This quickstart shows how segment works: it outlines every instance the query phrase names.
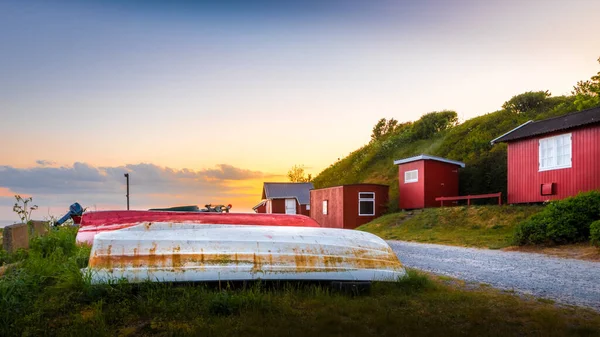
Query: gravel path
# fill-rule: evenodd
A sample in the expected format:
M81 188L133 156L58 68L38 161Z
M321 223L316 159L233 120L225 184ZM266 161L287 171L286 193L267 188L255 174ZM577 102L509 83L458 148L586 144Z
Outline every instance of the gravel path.
M485 283L498 288L512 290L554 300L563 303L590 307L600 311L600 263L570 259L550 257L542 254L500 251L398 241L387 241L405 266L470 281Z

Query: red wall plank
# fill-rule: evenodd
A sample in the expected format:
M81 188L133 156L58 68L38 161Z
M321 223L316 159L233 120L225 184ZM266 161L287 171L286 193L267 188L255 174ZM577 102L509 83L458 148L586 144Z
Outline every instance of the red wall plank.
M389 186L371 184L344 185L344 228L353 229L370 221L382 215L386 211L389 198ZM359 192L371 192L375 193L375 215L371 216L363 216L359 215Z
M424 203L425 207L438 207L442 204L434 199L437 197L448 196L459 196L459 172L460 166L433 160L425 160L424 191Z
M399 177L398 181L399 185L399 209L409 209L422 208L425 206L424 195L425 190L424 185L425 172L424 167L424 160L402 164L398 166ZM412 183L405 183L404 178L405 171L410 171L412 170L418 170L418 182Z
M567 131L544 135L540 137L511 142L508 145L508 203L517 203L540 202L553 199L560 199L575 195L580 192L596 189L600 189L600 124ZM569 168L539 172L539 139L566 133L572 133L572 167ZM544 183L555 183L555 195L541 195L540 188Z
M310 192L310 216L323 227L338 228L344 228L344 214L343 207L344 203L343 186L337 186L335 187L312 190ZM328 200L328 214L323 214L323 201Z

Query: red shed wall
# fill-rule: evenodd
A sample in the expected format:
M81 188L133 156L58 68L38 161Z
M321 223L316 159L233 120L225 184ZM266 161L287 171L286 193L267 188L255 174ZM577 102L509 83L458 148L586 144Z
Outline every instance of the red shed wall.
M409 209L422 208L425 206L424 195L424 179L425 175L424 164L424 160L398 165L399 177L398 181L399 185L399 209ZM418 170L418 182L412 183L404 183L404 175L406 171L410 171L413 170Z
M256 213L266 213L266 203L262 205L257 208L256 209Z
M285 214L285 199L272 199L270 200L271 204L271 213L284 214Z
M310 192L310 217L319 223L322 227L337 228L343 228L344 224L343 201L344 203L343 186L339 186L335 187L312 190ZM323 214L323 201L328 199L328 214Z
M580 192L596 189L600 189L600 125L594 125L578 129L544 135L540 137L511 142L508 145L508 203L517 203L540 202L551 199L560 199L575 195ZM572 167L569 168L539 172L539 139L566 133L572 133ZM555 195L541 195L540 186L546 183L555 183Z
M310 216L310 210L307 210L307 205L300 205L297 201L297 214L305 215L306 216Z
M271 199L267 201L267 203L271 202L271 213L285 214L285 199ZM308 216L310 215L310 211L306 209L306 205L300 205L296 199L296 214L300 214ZM267 207L265 207L266 211Z
M344 204L343 203L344 215L343 228L353 229L374 219L380 216L385 212L389 198L389 187L381 185L361 184L349 185L343 186ZM371 192L375 193L375 216L359 216L359 192Z
M443 162L432 160L425 160L424 189L424 203L425 207L438 207L442 204L434 199L437 197L446 196L459 196L459 170L460 166Z

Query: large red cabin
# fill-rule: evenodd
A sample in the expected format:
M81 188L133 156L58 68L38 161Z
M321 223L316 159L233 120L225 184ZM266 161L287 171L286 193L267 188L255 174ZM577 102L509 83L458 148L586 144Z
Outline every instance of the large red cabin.
M508 180L507 193L508 203L530 203L565 198L589 190L600 189L600 107L586 110L554 118L538 121L530 121L493 140L492 144L502 142L508 143L507 160Z

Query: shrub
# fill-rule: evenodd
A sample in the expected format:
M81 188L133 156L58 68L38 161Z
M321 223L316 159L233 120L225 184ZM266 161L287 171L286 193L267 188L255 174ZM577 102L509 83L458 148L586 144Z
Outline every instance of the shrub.
M531 217L517 226L515 233L515 242L520 245L527 244L538 244L543 243L562 244L586 241L590 236L590 224L596 220L600 220L600 191L590 191L592 192L581 193L576 196L549 203L543 211Z
M590 239L591 243L600 246L600 220L597 220L590 225Z

